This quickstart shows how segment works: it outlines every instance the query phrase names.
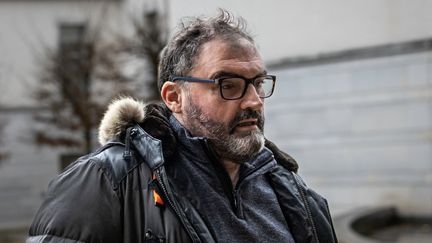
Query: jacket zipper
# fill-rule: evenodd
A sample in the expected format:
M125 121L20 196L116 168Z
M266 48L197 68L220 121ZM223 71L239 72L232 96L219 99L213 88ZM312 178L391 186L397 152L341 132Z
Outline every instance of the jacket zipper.
M232 182L228 174L225 172L224 178L221 178L218 174L218 176L221 181L223 190L231 205L232 209L237 216L237 206L236 189L232 184ZM214 152L210 149L206 141L208 140L201 140L201 144L207 156L212 162L212 163L217 164L220 162L215 159L217 157ZM227 181L229 181L228 186L224 185L223 183ZM222 165L221 168L222 170Z
M297 188L299 188L299 191L302 199L305 205L305 206L312 229L314 238L317 243L319 243L319 239L318 238L316 229L312 216L310 209L303 187L301 187L299 182L295 175L293 175Z
M182 223L185 227L185 229L188 233L190 237L193 242L200 242L198 238L198 241L195 236L196 234L195 232L191 232L190 228L192 228L189 224L184 218L180 211L171 199L168 194L168 191L163 181L162 180L162 175L160 169L157 169L156 172L157 176L156 178L169 204L174 211L175 213L181 221Z
M237 203L237 190L233 189L232 193L234 208L236 212L237 215L238 206Z
M232 188L232 192L234 207L235 211L237 215L242 215L242 213L238 211L239 207L239 203L240 203L238 199L237 193L244 182L250 175L259 170L265 166L269 164L268 163L274 159L274 158L272 155L266 162L262 163L259 167L255 167L254 169L250 171L245 175L240 178L239 179L237 185L236 184L235 188Z
M236 189L239 189L240 185L245 181L247 177L260 169L265 166L269 164L268 163L274 159L274 157L272 156L268 158L266 162L262 163L259 167L255 167L254 169L250 171L245 175L240 178L239 178L238 182L239 182L236 187Z
M232 204L233 210L237 216L241 213L239 211L238 213L239 201L237 195L238 190L245 179L250 175L268 164L268 162L274 159L274 156L271 156L266 162L261 164L260 166L255 168L240 178L239 178L236 187L232 186L229 188L230 192L225 191L226 196L228 197L229 201L231 201L230 196L232 197ZM205 141L202 140L201 143L209 159L213 159L216 157L213 152ZM231 179L230 179L228 175L229 184L232 185ZM217 161L214 162L218 163Z

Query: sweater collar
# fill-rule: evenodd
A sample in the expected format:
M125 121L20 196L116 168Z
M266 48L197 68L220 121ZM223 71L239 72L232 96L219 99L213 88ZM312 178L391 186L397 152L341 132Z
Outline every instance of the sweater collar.
M194 156L198 158L208 158L207 160L201 160L203 161L210 162L210 159L219 160L218 159L215 154L212 150L207 137L193 136L175 117L172 113L169 118L169 121L173 129L177 136L178 141L187 152ZM265 147L264 147L262 151L253 159L242 165L241 171L247 172L251 169L257 168L270 161L273 156L272 151Z
M177 138L177 142L182 146L182 149L185 149L188 153L193 155L198 158L204 158L208 157L207 153L206 151L210 152L213 156L215 156L211 151L208 141L207 137L194 136L183 126L173 114L170 114L169 118L169 122Z

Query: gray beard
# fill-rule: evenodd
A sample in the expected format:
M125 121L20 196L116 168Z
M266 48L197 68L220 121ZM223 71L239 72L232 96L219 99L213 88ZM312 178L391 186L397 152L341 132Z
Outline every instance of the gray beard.
M220 158L229 160L235 163L241 164L249 161L255 157L264 147L264 143L265 139L263 134L264 118L261 112L255 111L249 109L240 111L231 122L227 125L223 123L212 120L206 115L202 111L198 105L192 102L193 101L188 97L188 105L185 110L186 116L184 120L185 126L192 135L207 137L212 148ZM257 125L259 130L235 135L233 132L239 121L249 118L257 118L258 120Z

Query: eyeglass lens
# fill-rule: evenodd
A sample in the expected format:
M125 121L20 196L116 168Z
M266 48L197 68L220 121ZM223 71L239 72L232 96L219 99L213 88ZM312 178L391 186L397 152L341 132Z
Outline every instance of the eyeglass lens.
M246 81L241 78L232 77L234 78L227 78L220 81L221 95L222 93L223 98L228 99L237 99L242 97L247 88L246 85ZM265 98L271 95L273 87L273 79L269 77L260 77L255 79L253 83L254 87L255 87L256 91L261 98Z

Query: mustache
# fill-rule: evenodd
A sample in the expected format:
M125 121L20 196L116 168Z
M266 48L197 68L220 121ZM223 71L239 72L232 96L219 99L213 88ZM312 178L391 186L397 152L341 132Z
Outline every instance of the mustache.
M229 127L229 132L232 133L234 129L238 124L241 121L247 119L257 119L257 125L260 130L263 131L264 123L264 117L262 113L262 112L257 111L250 109L245 109L247 110L243 110L236 114L236 115L232 121L229 124L228 129Z

